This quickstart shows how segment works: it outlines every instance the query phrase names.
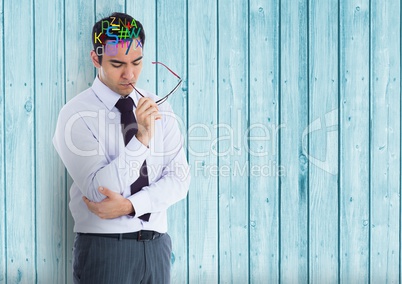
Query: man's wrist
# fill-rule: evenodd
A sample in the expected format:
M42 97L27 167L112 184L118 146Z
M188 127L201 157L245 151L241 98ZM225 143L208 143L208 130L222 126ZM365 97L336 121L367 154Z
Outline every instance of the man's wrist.
M149 147L149 139L145 136L138 133L134 136L136 136L137 140L141 142L144 146Z
M133 206L130 200L129 199L125 199L125 203L126 203L124 212L127 213L124 215L129 215L133 216L135 215L135 211Z

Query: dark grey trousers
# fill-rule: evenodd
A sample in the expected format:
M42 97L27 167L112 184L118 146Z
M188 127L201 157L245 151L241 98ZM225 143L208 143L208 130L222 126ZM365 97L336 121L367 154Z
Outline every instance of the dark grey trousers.
M122 240L96 236L80 235L76 234L73 250L73 278L75 284L126 284L149 283L159 284L170 283L171 241L169 234L164 234L160 237L154 240L148 241L139 241L128 239L122 239Z

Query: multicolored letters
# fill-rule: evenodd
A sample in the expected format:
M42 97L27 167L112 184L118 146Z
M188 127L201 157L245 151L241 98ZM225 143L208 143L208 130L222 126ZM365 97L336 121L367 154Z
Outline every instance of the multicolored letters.
M136 40L135 49L138 47L142 47L141 39L138 39L141 29L137 27L135 19L134 18L131 22L124 20L124 24L121 18L117 22L115 17L110 17L111 21L106 20L101 22L102 30L99 34L95 33L94 36L94 44L99 43L103 46L98 46L95 51L98 56L102 56L104 54L111 56L117 55L117 47L120 42L123 48L125 42L127 47L126 53L127 55L132 45L134 39Z

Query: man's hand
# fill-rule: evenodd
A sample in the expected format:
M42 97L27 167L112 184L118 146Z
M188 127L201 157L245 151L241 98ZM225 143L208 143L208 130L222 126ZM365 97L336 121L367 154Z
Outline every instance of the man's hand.
M88 199L84 196L83 199L87 206L89 210L98 216L103 219L113 219L122 216L127 215L135 211L130 201L119 194L108 189L104 187L98 187L99 192L108 197L100 202L93 202Z
M138 131L136 136L139 141L146 146L149 146L149 142L152 138L154 134L154 128L155 130L154 124L155 120L161 119L161 116L158 111L158 106L152 99L148 98L142 98L138 101L138 105L135 112L137 117Z

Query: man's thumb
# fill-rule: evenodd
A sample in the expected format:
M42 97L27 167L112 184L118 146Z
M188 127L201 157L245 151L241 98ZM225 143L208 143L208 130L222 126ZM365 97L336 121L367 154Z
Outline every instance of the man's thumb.
M108 195L106 194L110 191L105 187L99 186L101 187L98 187L99 192L103 194L104 195Z

